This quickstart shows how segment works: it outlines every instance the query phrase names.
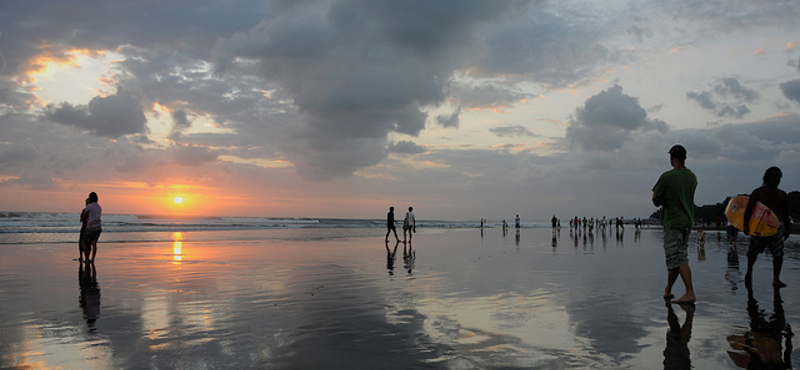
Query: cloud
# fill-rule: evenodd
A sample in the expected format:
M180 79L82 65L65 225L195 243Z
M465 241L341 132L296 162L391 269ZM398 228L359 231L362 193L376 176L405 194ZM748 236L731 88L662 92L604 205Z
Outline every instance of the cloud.
M179 111L175 111L171 113L171 117L173 123L170 135L169 134L168 139L175 141L180 141L183 131L191 126L192 123L189 120L186 112L181 110Z
M750 113L750 108L746 105L758 102L760 99L760 95L757 91L742 86L736 77L724 77L722 78L717 78L711 86L711 90L707 90L699 92L688 92L686 96L697 103L703 108L712 112L719 117L741 118Z
M393 153L410 154L421 154L427 152L426 148L415 143L411 141L400 141L390 147L388 151Z
M386 156L385 145L390 132L416 136L426 127L427 108L440 106L446 99L445 90L455 70L461 67L465 48L473 44L479 27L525 6L526 2L504 2L500 5L476 0L452 2L366 2L353 0L328 3L310 3L276 15L245 32L239 32L218 42L214 50L216 71L222 74L256 71L259 77L270 84L275 84L288 95L299 113L298 121L284 132L279 148L305 174L324 178L348 176L358 169L376 164ZM456 115L437 122L453 127L457 124Z
M800 103L800 79L794 79L796 80L791 80L780 84L779 86L785 97L798 103Z
M566 7L561 10L556 5L554 11L548 11L540 7L533 7L530 11L510 20L505 26L486 29L480 40L482 44L481 52L471 57L471 62L475 67L469 74L476 76L486 76L509 75L561 87L565 87L588 76L595 66L609 59L610 51L600 43L603 33L603 28L597 26L598 19L594 9L587 10L585 14L581 14L577 7ZM571 18L564 17L567 13Z
M205 147L194 145L175 145L172 150L172 154L176 164L184 166L198 166L204 164L213 162L217 160L219 154L217 154Z
M533 137L537 136L524 126L516 125L514 126L494 127L489 129L489 131L500 137L513 137L517 136L522 137Z
M800 72L800 58L796 59L798 60L791 59L793 60L789 60L787 64L792 67L798 68L797 69L797 71Z
M36 148L31 145L25 144L13 144L4 150L0 151L0 168L24 165L33 162L38 159L39 156Z
M65 125L71 126L86 130L96 135L115 138L124 135L146 133L146 119L140 103L132 94L119 90L117 94L104 97L99 96L94 98L85 106L74 106L64 101L58 108L50 106L45 114L46 119Z
M460 124L459 116L461 111L460 107L449 115L441 115L436 117L436 123L440 126L447 128L458 128Z
M641 107L637 98L624 94L621 86L616 85L587 99L583 107L578 108L573 119L567 129L566 137L570 143L588 151L612 151L622 148L629 139L632 132L653 130L663 133L669 130L666 123L657 119L648 118L646 110Z
M448 98L452 100L462 107L470 109L489 109L501 107L508 107L516 103L532 97L532 94L515 91L513 89L495 84L489 83L472 84L466 83L453 83L450 87Z

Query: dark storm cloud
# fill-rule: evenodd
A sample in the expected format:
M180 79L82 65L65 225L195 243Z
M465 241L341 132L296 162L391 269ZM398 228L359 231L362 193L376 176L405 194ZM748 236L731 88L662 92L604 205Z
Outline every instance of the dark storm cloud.
M425 147L417 145L417 144L411 141L399 141L390 147L389 151L393 153L410 154L421 154L427 152L427 150Z
M500 137L522 137L524 136L529 137L533 137L537 136L524 126L516 125L514 126L494 127L489 129L489 131Z
M654 130L664 133L669 129L666 123L657 119L648 118L646 110L641 107L637 98L624 94L621 86L616 85L587 99L583 107L577 109L574 119L567 128L566 137L572 145L576 145L585 150L594 151L611 151L622 148L629 139L632 132Z
M761 98L757 91L745 87L741 85L738 79L732 77L716 78L715 83L711 85L711 89L699 92L688 92L686 95L689 99L695 101L703 108L713 113L719 117L741 118L751 112L747 105L756 102Z
M129 134L137 134L146 132L145 122L147 121L139 100L130 93L120 90L117 94L105 97L98 96L94 98L85 106L73 106L65 101L57 108L51 106L45 114L46 119L62 124L75 127L89 131L95 135L113 138Z
M785 97L798 103L800 103L800 79L794 79L796 80L791 80L780 84L780 88Z
M446 87L455 69L461 66L464 47L474 44L476 29L512 10L521 10L526 2L489 3L480 1L434 2L427 1L381 2L352 0L327 3L308 3L219 42L215 48L216 66L220 73L241 73L256 68L265 81L276 84L289 95L301 114L302 123L287 129L281 149L306 174L327 177L346 176L358 169L373 165L385 158L387 135L392 132L416 136L424 129L427 118L426 108L444 103ZM452 127L458 123L454 116L437 122Z

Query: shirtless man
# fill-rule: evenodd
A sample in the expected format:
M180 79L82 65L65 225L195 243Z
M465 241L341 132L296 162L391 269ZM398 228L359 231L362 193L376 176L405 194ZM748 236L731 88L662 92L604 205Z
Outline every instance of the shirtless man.
M778 188L782 177L782 171L777 167L769 167L763 175L763 185L752 192L744 216L744 233L749 235L749 222L752 215L752 209L758 200L771 209L781 221L781 226L775 236L763 237L751 236L750 246L747 254L748 264L745 279L746 284L752 284L752 269L760 253L769 248L773 257L773 278L772 285L777 288L782 288L787 285L780 280L780 274L782 269L784 240L789 237L790 221L788 214L788 207L787 194L782 190Z

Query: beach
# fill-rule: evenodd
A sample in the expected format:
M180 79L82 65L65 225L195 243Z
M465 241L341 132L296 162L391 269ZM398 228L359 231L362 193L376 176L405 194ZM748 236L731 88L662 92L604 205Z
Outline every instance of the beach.
M125 242L120 235L101 235L96 263L85 268L77 260L77 244L57 242L0 245L0 369L17 369L509 369L662 369L689 363L696 369L736 369L758 356L744 339L756 337L773 345L760 353L769 361L800 362L785 336L771 342L765 328L782 323L795 329L800 321L800 256L795 235L788 241L782 277L790 285L776 294L770 284L772 272L771 256L762 255L755 267L751 300L744 283L747 239L741 236L734 252L718 231L708 231L702 248L692 233L689 258L698 300L693 309L665 303L662 297L666 276L660 228L637 230L628 225L623 233L579 232L538 227L503 232L501 228L420 228L411 245L384 241L385 230L378 228L342 228L164 232L144 241ZM682 295L683 287L679 280L674 293Z

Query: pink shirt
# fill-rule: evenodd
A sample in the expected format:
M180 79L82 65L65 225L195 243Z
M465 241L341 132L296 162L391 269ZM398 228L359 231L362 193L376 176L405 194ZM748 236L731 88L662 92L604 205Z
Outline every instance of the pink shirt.
M101 207L95 202L86 206L84 210L87 216L86 228L101 227Z

